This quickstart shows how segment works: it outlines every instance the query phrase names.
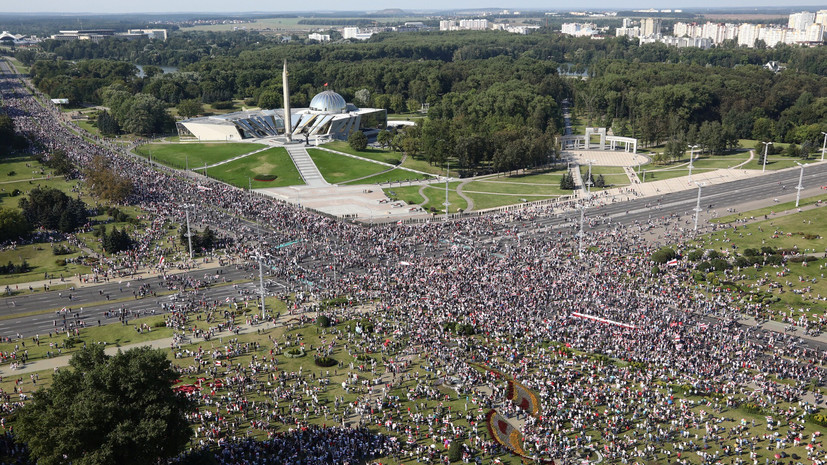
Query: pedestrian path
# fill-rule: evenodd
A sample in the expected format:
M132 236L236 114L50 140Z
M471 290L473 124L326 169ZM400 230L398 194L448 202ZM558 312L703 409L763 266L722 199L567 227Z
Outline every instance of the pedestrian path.
M235 161L244 158L248 157L273 148L274 147L268 146L263 147L263 148L247 153L236 156L213 164L206 167L207 169L215 167Z
M308 187L325 187L331 185L323 177L308 153L303 145L297 144L290 144L284 146L305 183Z
M569 167L569 171L572 176L574 183L574 190L585 193L585 184L583 180L579 164L572 163Z

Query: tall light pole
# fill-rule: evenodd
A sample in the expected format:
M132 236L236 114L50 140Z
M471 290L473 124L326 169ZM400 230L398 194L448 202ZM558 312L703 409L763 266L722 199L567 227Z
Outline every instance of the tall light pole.
M690 151L689 172L689 173L688 177L690 185L692 183L692 179L691 179L693 167L694 154L694 150L699 147L697 146L699 145L690 145L689 147Z
M191 261L193 258L192 244L191 237L192 237L190 228L189 211L190 206L189 205L185 205L186 222L187 230L188 245L189 251L189 257Z
M823 143L822 152L821 161L824 161L825 153L826 150L827 152L827 132L823 132L821 133L825 136L824 139Z
M584 235L583 231L584 223L585 209L585 205L582 205L581 208L580 225L579 234L578 233L579 239L579 244L578 249L580 258L582 259L583 251L583 235Z
M261 307L261 311L262 321L265 317L266 312L265 307L265 292L263 280L263 266L262 257L260 254L258 258L259 263L260 279L260 289Z
M800 172L799 183L797 187L796 186L797 191L796 200L796 208L800 207L799 206L801 190L803 190L803 179L804 167L808 165L797 162L795 163L800 166Z
M592 174L591 176L592 168L592 164L596 161L594 160L588 160L588 164L589 168L588 170L587 187L587 199L590 199L590 192L592 184Z
M450 162L451 161L447 161L447 166L445 182L445 200L444 204L445 208L445 218L446 222L448 221L449 209L449 192L448 194L449 186Z
M768 156L768 146L773 144L773 142L762 142L763 145L764 143L764 153L763 162L762 173L764 173L765 172L766 164Z
M697 182L695 183L698 187L698 193L695 211L694 226L694 232L697 233L698 225L699 215L702 209L700 208L701 194L702 187L706 184Z

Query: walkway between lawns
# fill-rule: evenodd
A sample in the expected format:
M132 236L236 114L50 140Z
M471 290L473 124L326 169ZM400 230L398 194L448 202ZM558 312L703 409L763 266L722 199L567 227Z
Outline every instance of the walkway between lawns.
M345 156L356 159L377 164L382 165L389 167L393 169L399 169L411 172L428 177L432 177L435 175L428 173L413 169L375 160L368 158L355 155L330 149L323 147L313 147L315 148L339 155ZM371 177L375 175L375 174L368 176ZM381 172L383 173L391 170ZM348 182L355 181L352 180Z

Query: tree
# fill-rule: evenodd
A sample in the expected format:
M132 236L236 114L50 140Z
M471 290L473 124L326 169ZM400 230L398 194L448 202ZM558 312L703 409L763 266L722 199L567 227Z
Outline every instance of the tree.
M155 463L176 455L184 448L193 434L185 414L194 408L189 400L173 391L172 386L178 375L163 351L142 347L108 356L104 353L103 346L95 344L84 348L74 355L69 362L71 367L55 373L51 386L35 392L30 403L20 410L17 432L21 440L27 443L32 456L42 465L73 463L79 465L115 464L140 465Z
M561 178L560 185L560 189L565 190L572 190L575 188L575 184L573 176L570 172L566 172Z
M102 134L110 136L113 135L117 135L120 131L120 127L114 117L108 112L104 110L98 115L96 124L98 129Z
M52 188L35 188L29 193L29 197L20 200L19 205L26 220L33 226L41 226L47 229L58 230L65 232L72 232L78 227L86 223L88 214L86 206L80 199L72 199L63 192Z
M9 116L5 115L0 115L0 147L6 147L11 146L14 140L15 134L15 128L13 120Z
M128 234L125 228L119 231L117 227L113 227L111 233L107 234L104 228L101 233L101 237L103 246L107 253L112 254L131 248L133 243L132 239Z
M388 130L384 129L378 132L377 137L377 141L383 149L391 145L392 139L391 133Z
M0 242L17 239L26 236L31 231L31 226L24 216L19 210L8 208L0 208Z
M367 146L367 138L362 131L357 131L348 136L348 143L354 150L361 151L365 150Z
M188 99L180 102L177 106L178 113L182 116L189 118L196 116L203 113L203 105L198 100L192 99Z
M371 93L366 87L355 92L354 97L354 103L359 107L365 107L369 105L370 101L370 97Z
M87 181L91 186L92 193L103 199L118 203L122 203L132 193L133 187L132 181L128 177L124 176L112 169L108 160L103 155L96 155L93 158L89 167L85 172Z

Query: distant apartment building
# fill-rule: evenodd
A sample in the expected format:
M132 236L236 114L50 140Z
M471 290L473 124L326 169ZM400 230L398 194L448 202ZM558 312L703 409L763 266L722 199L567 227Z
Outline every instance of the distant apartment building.
M308 35L308 39L313 40L315 40L321 42L328 42L331 40L331 36L326 34L314 33L312 33Z
M739 46L753 47L758 40L762 41L768 46L773 47L781 43L809 45L821 43L824 41L827 24L819 23L817 19L827 22L827 11L823 10L816 13L806 12L797 13L790 15L787 27L746 23L738 24L724 24L708 22L702 25L694 23L683 23L679 22L674 25L673 32L676 37L701 38L709 38L715 46L726 40L735 40Z
M662 20L658 18L644 18L641 22L641 35L645 37L652 36L656 36L661 34L662 28Z
M592 23L563 23L561 27L561 33L574 36L578 37L592 36L598 33L597 26Z
M489 28L488 19L463 19L458 21L454 20L440 20L440 31L472 30L485 30Z
M345 27L343 30L342 35L344 39L348 39L367 40L373 35L373 31L363 31L356 27Z

